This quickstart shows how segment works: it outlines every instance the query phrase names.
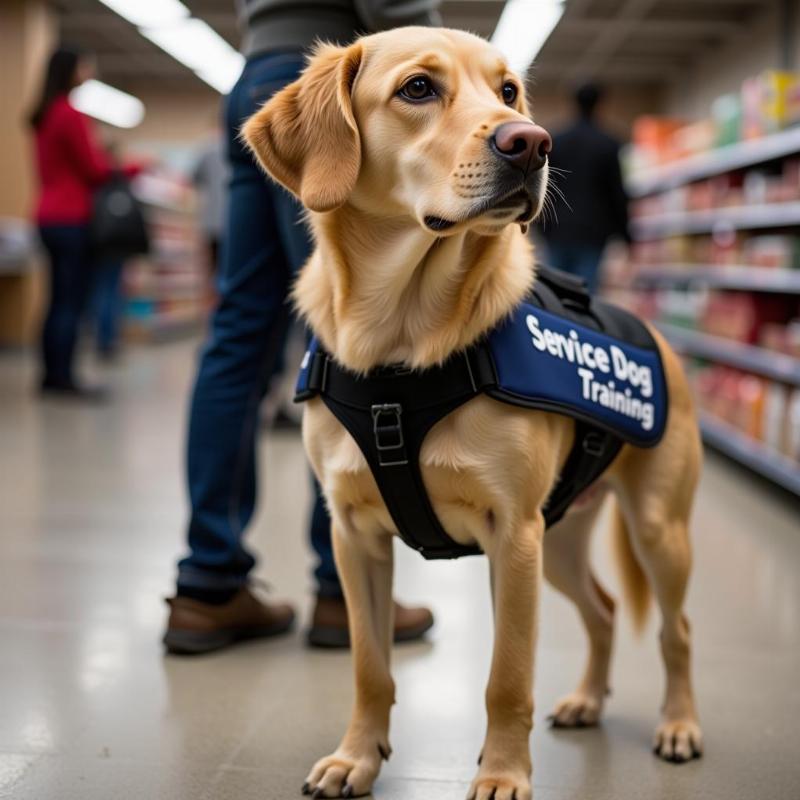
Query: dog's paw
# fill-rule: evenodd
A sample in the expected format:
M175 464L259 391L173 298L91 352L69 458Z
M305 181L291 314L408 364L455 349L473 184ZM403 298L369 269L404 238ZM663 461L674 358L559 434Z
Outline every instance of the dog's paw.
M554 728L577 728L594 726L598 724L602 710L603 700L587 693L575 692L561 699L548 719Z
M532 789L530 781L527 775L497 770L495 771L480 772L473 782L467 796L467 800L532 800Z
M379 745L370 753L359 756L339 751L318 761L311 770L302 788L303 794L316 798L345 798L358 797L369 793L380 770L381 760L389 758L390 748Z
M654 736L653 751L659 758L674 763L683 763L702 756L703 751L702 732L696 721L690 719L666 721L659 725Z

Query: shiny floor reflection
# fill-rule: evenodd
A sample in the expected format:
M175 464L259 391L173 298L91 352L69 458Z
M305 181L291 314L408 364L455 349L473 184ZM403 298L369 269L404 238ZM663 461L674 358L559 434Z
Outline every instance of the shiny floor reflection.
M164 657L158 642L187 514L181 467L187 391L195 358L194 343L135 350L111 376L116 387L114 403L99 409L33 401L31 364L13 353L0 356L0 762L0 796L21 800L288 800L295 797L313 759L331 750L343 728L352 695L349 655L306 651L300 634L193 660ZM572 688L583 665L583 635L574 609L548 589L544 594L537 670L536 725L533 740L536 798L543 800L800 799L797 740L800 726L800 523L788 499L722 459L709 456L694 519L695 571L688 604L695 635L695 674L708 751L704 760L679 768L656 761L648 750L663 687L654 619L642 640L634 639L625 619L618 629L613 685L604 725L598 729L572 732L549 731L544 720L556 698ZM484 726L483 689L490 658L491 630L486 565L480 558L433 565L398 546L398 597L431 604L439 620L428 642L395 650L398 703L393 715L393 756L375 787L378 800L462 800L472 776ZM308 485L299 439L289 434L263 439L262 502L249 542L262 555L259 570L277 596L295 600L305 622L309 603L311 558L304 538ZM602 531L594 543L601 574L615 587Z

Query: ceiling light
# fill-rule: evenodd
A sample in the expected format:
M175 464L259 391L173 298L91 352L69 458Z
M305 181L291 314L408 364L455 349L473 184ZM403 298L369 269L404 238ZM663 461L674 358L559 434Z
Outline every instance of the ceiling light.
M198 77L221 93L228 93L239 76L244 65L244 57L203 20L190 16L189 11L179 0L100 0L107 6L137 26L140 34L155 44L172 57L196 73Z
M178 0L99 0L106 6L136 26L155 26L167 24L189 16L189 9Z
M245 59L241 54L234 52L230 58L205 67L196 71L196 75L222 94L229 93L242 71Z
M70 101L78 110L97 119L117 127L126 128L132 128L138 125L144 117L145 107L139 99L97 80L88 80L71 92Z
M141 34L160 47L177 60L192 69L201 69L213 67L214 63L223 62L236 52L224 39L202 20L194 18L179 21L175 24L151 28L141 28Z
M500 50L507 59L510 68L523 76L550 35L564 12L563 2L559 0L507 0L500 18L491 39L492 43Z

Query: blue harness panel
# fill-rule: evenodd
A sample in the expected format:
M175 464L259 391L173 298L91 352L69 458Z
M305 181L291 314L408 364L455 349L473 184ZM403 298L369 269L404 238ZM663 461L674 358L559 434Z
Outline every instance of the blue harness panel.
M489 334L488 341L497 377L497 388L488 390L489 394L505 401L556 412L596 424L634 445L648 447L657 444L663 434L667 413L667 390L659 353L655 350L640 348L524 302L504 324Z

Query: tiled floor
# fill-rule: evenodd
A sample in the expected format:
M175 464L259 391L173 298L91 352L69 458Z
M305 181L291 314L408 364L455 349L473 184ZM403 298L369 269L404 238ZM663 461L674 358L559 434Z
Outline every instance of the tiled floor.
M348 655L307 651L300 635L192 660L164 657L158 642L186 514L181 462L187 390L194 361L194 344L183 343L134 351L113 375L116 401L102 409L38 402L31 396L32 366L17 354L0 358L0 797L28 800L274 800L296 799L308 766L335 745L347 715L352 690ZM575 612L549 589L544 593L536 688L535 781L537 800L738 800L798 800L800 793L800 526L797 511L784 497L717 457L709 456L695 516L696 565L689 603L695 638L695 674L708 751L704 760L679 767L658 762L648 750L660 700L662 678L653 623L641 642L620 626L611 697L602 728L554 733L543 721L555 699L573 687L582 666L584 643ZM431 565L398 547L398 596L432 605L439 621L429 641L395 651L399 703L393 715L393 756L375 787L379 800L462 800L473 772L484 723L483 696L491 639L486 564L480 559ZM308 485L299 441L290 435L263 440L262 506L249 540L262 557L259 573L272 584L275 596L292 598L307 614L310 558L303 538ZM612 586L604 535L596 537L597 560Z

